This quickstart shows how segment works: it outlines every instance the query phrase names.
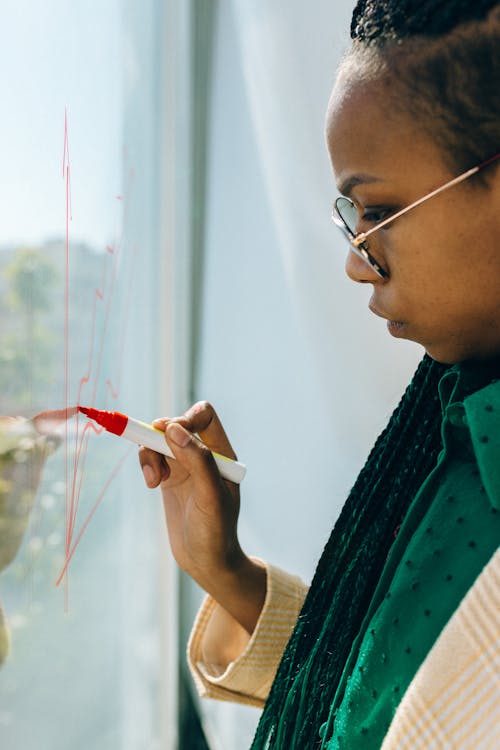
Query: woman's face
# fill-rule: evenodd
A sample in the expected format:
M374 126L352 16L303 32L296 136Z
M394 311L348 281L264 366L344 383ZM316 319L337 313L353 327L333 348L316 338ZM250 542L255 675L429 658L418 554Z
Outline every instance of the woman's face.
M480 187L476 176L434 197L369 237L370 252L389 274L388 278L381 278L352 251L348 256L345 270L354 281L374 285L369 307L372 311L388 321L388 330L392 335L421 343L433 359L447 363L491 357L500 354L500 171L492 167L490 188ZM357 231L366 231L388 214L403 208L456 176L445 163L437 146L409 116L392 114L390 100L383 86L375 83L350 85L343 82L336 85L329 104L327 116L327 141L338 190L353 200L361 217Z

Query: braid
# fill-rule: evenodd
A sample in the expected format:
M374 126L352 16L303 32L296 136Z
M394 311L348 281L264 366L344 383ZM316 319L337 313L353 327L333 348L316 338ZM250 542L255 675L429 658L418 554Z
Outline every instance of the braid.
M447 367L425 356L388 425L376 442L350 494L323 552L301 613L281 663L256 734L252 748L262 748L270 737L268 748L313 748L318 726L326 719L353 641L357 635L394 537L394 531L401 522L413 497L435 463L441 444L440 431L441 415L436 385ZM320 682L307 679L311 673L322 676Z
M354 10L351 25L351 37L365 43L375 42L379 44L391 39L395 40L417 35L440 36L450 31L459 24L483 18L497 3L491 0L451 0L381 0L359 0Z
M349 83L385 81L384 95L390 98L391 111L409 116L438 146L452 171L459 173L496 154L500 146L500 91L498 84L500 73L500 2L496 0L479 0L473 3L446 0L418 2L411 0L405 2L360 0L354 12L351 33L355 41L340 67L340 76L347 76ZM478 175L477 180L485 186L494 169L487 174Z

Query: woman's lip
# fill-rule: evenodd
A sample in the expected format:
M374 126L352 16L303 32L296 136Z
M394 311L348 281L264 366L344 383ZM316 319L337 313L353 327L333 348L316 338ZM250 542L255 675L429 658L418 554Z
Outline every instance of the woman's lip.
M376 308L371 299L368 306L371 312L387 321L387 326L389 333L394 336L399 336L405 325L404 321L391 320L388 316L384 314Z
M387 320L388 320L388 317L378 310L375 306L371 300L368 304L370 311L379 317L383 318Z

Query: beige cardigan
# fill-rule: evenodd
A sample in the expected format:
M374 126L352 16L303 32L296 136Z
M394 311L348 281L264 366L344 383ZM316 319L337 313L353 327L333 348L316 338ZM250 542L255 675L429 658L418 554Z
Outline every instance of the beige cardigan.
M444 629L410 684L400 703L380 750L500 750L500 552L499 548L477 579ZM188 646L188 661L199 695L262 707L267 696L282 654L307 592L307 587L299 578L290 575L271 565L267 565L267 592L264 607L252 637L209 596L205 599L195 621Z

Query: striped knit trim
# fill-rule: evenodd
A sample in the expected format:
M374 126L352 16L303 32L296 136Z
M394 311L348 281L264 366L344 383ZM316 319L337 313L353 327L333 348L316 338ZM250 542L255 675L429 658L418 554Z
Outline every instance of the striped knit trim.
M500 550L498 550L478 578L445 628L414 678L398 708L381 750L497 750L500 746Z
M209 595L205 598L194 623L188 645L188 663L198 691L201 696L262 707L267 697L282 655L303 604L308 588L301 579L267 563L262 563L266 566L267 584L265 603L253 634L246 642L238 658L226 664L206 664L204 653L217 651L218 644L242 643L242 627L226 613L220 618L221 608ZM218 617L221 624L215 632L209 627ZM209 644L208 638L215 639Z
M381 750L497 750L500 745L500 549L484 569L445 628L411 683L396 713ZM228 665L223 674L216 678L203 674L195 664L207 625L218 605L208 597L199 613L190 641L189 659L195 682L201 695L261 707L266 697L259 690L271 684L277 664L285 645L282 640L278 646L273 634L277 619L281 624L289 620L291 631L307 589L301 581L267 564L268 588L264 608L255 631L239 659ZM265 658L275 650L279 658ZM226 631L221 637L231 637ZM263 683L261 671L266 674Z

